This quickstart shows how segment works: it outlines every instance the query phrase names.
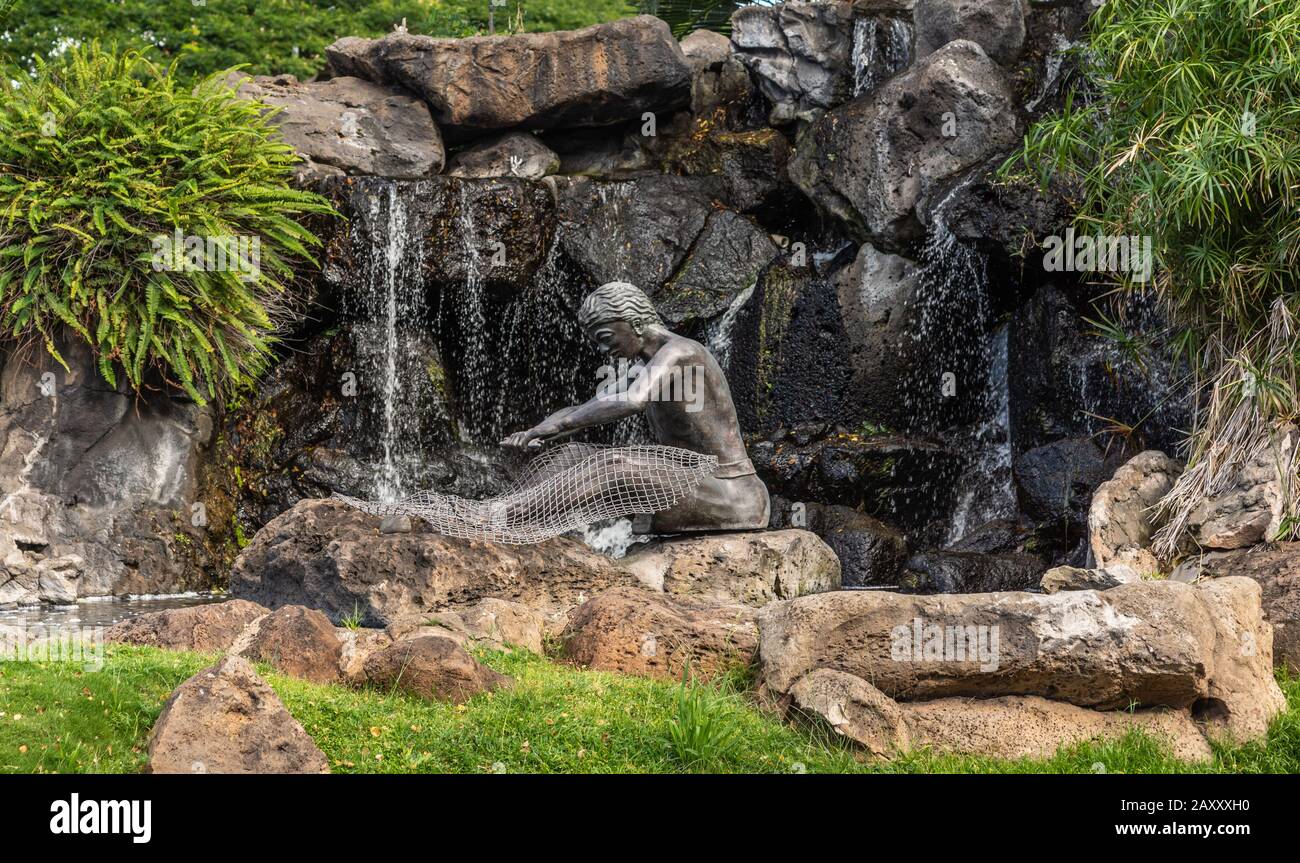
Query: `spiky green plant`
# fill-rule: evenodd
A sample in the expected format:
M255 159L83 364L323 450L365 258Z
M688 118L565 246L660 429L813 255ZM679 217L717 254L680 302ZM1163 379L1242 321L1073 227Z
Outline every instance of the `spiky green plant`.
M1033 126L1022 150L1003 170L1029 166L1044 182L1056 174L1082 189L1077 224L1090 232L1153 237L1157 271L1153 285L1177 330L1170 337L1189 354L1197 398L1194 427L1187 444L1188 469L1161 507L1169 525L1158 537L1157 550L1168 557L1178 550L1187 513L1202 499L1226 486L1245 459L1274 444L1278 428L1300 416L1296 369L1300 358L1300 336L1295 325L1300 299L1300 6L1293 0L1111 0L1092 16L1087 43L1077 53L1087 79L1065 98L1063 110ZM1120 292L1148 288L1115 275Z
M0 333L19 341L38 339L59 362L58 338L70 332L90 346L102 375L114 387L123 377L137 392L151 384L178 386L199 404L250 385L264 368L277 327L284 315L295 263L312 259L308 249L320 242L294 217L331 211L324 198L289 188L296 155L278 139L262 107L236 97L218 75L191 86L177 82L174 68L161 69L134 52L118 54L92 45L72 50L60 65L38 64L34 76L12 69L0 76ZM180 237L179 255L167 254L168 242Z

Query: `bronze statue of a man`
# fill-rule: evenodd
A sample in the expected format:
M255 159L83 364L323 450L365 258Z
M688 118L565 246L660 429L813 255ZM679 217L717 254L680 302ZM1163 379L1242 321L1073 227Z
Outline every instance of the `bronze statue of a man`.
M730 390L722 369L703 345L667 330L648 297L636 285L613 281L598 288L584 300L579 313L581 325L607 359L645 364L615 386L607 387L586 403L561 409L531 429L510 435L502 444L522 449L588 428L644 412L656 443L715 456L719 461L715 472L672 508L653 515L648 525L640 522L635 527L642 532L669 533L760 529L768 527L771 505L765 484L756 475L743 443Z

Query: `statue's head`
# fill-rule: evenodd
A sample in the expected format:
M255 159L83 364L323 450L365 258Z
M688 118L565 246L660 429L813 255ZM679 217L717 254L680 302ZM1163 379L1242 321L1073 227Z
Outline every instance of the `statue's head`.
M662 327L663 323L649 298L638 287L626 282L610 282L599 287L585 298L579 311L579 323L602 352L613 357L632 359L641 351L643 338L646 328L652 326Z

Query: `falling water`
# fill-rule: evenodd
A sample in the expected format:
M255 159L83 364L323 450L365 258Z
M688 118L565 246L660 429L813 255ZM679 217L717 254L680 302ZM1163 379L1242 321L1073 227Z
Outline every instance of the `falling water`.
M418 342L420 328L426 317L421 269L422 244L409 203L417 192L390 181L368 190L365 218L353 220L353 242L365 251L365 284L349 309L358 321L354 329L358 388L363 391L378 391L379 398L367 402L378 445L378 461L374 476L374 493L380 501L393 501L404 493L404 463L419 456L421 417L417 406L424 400L414 391L422 385L406 366L421 366L422 351Z
M970 433L974 459L958 481L957 503L947 541L951 545L961 540L968 530L994 520L1015 518L1016 502L1013 480L1008 369L1009 326L1003 324L992 337L988 377L983 397L982 418Z
M918 290L911 334L917 354L927 357L925 362L917 363L903 390L915 433L944 436L956 451L972 454L955 490L957 503L947 543L959 541L969 530L994 519L1015 517L1016 505L1012 481L1008 373L1008 328L1004 325L990 335L992 311L990 305L987 259L981 252L961 242L946 226L943 208L962 189L960 185L934 208L929 234L921 255Z
M903 70L911 63L912 27L904 20L892 17L863 17L855 21L851 59L854 77L852 94L856 97L871 92L885 80Z
M709 328L706 338L706 346L725 372L729 371L729 367L734 328L740 314L753 295L757 284L756 281L736 296L726 310Z

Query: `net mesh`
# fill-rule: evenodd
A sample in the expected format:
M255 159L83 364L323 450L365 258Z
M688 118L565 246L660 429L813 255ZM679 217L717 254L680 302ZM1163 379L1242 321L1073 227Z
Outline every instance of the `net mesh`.
M606 446L589 444L567 444L546 451L528 464L503 495L480 501L425 490L392 502L372 502L337 494L333 496L358 509L378 516L405 515L421 518L443 535L520 545L541 542L605 519L661 512L680 502L717 468L717 458L681 448L649 445Z

